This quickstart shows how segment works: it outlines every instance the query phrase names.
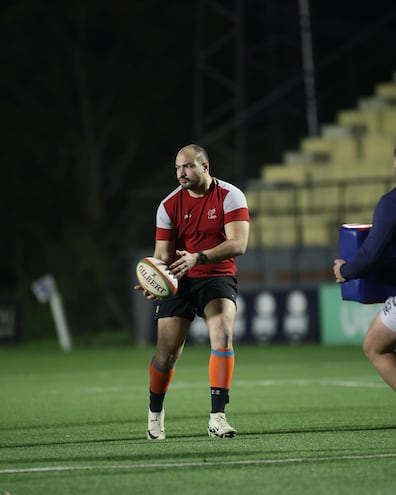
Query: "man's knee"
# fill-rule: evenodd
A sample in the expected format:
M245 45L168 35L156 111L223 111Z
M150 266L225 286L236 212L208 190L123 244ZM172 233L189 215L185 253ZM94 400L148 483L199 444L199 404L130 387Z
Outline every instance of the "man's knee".
M393 353L396 346L396 334L385 327L379 319L377 318L372 324L369 329L364 340L363 347L363 351L370 361L375 361L375 359L389 353Z
M367 336L363 343L363 351L367 358L371 361L375 358L374 357L377 353L377 352L371 341L371 339L367 339Z

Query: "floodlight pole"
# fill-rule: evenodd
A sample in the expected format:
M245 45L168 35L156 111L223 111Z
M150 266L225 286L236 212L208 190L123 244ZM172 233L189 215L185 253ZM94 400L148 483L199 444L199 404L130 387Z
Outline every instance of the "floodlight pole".
M315 136L319 135L318 117L316 93L314 67L312 44L311 28L309 4L309 0L299 0L300 23L303 67L306 104L307 131L309 136Z

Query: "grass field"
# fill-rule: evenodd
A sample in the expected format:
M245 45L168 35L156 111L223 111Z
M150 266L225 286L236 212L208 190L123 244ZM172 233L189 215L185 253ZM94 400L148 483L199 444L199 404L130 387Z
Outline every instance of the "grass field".
M148 442L145 437L147 409L148 363L154 349L123 346L79 348L68 354L61 353L55 344L27 344L19 348L0 348L0 495L55 494L122 494L223 495L227 494L316 495L393 495L396 491L396 395L386 387L358 348L327 348L316 346L236 346L236 372L226 417L239 431L235 439L210 439L206 433L209 405L207 374L208 348L187 346L179 364L166 401L166 419L167 439L162 442Z

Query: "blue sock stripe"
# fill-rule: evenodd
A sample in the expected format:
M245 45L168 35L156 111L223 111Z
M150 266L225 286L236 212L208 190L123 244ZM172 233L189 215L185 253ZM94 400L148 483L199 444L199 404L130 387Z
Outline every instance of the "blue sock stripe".
M155 369L160 372L165 373L169 372L170 371L175 367L173 366L172 366L169 368L161 368L157 362L156 361L154 356L153 356L151 361Z
M211 354L222 357L230 357L234 355L234 351L233 349L226 351L221 351L213 349L211 350Z

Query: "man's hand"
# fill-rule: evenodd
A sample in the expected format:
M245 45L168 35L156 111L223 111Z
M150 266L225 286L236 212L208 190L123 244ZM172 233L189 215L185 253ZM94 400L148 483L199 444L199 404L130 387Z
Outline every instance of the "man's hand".
M333 272L337 283L342 283L346 281L346 280L341 274L340 269L342 265L346 263L346 261L342 259L335 259L334 261Z
M170 272L179 280L183 276L192 268L197 264L197 253L190 253L184 250L176 250L176 254L180 257L176 261L172 263L169 267Z
M148 298L147 299L155 301L161 299L156 296L155 296L145 289L140 285L136 285L132 288L135 290L139 290L142 291L144 297Z

